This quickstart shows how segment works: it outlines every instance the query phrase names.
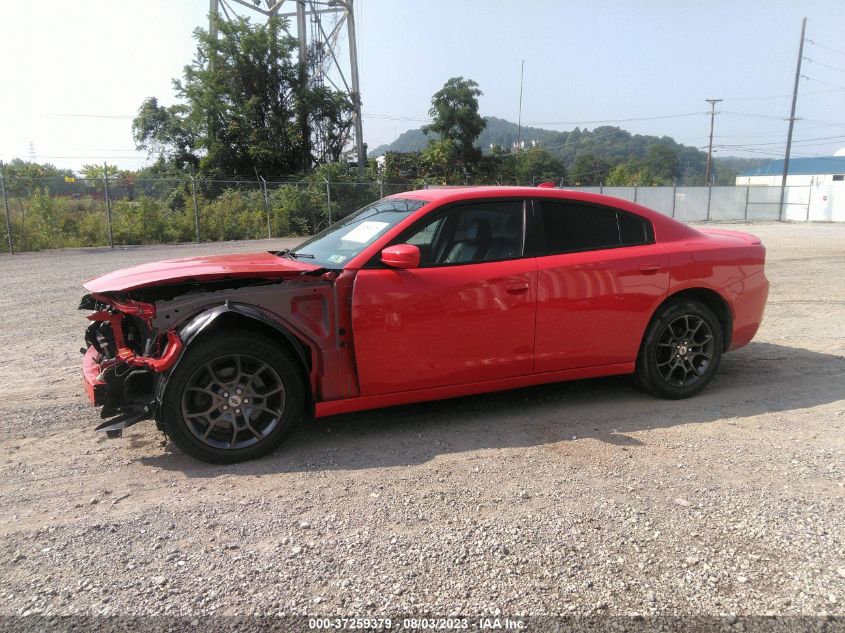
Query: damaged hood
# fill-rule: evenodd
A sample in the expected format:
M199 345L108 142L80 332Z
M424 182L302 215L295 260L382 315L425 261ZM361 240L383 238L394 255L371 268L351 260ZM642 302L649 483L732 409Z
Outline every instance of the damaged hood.
M318 269L315 265L278 256L269 252L258 252L194 257L160 261L125 268L90 279L83 284L88 291L94 293L122 292L145 287L166 285L172 283L191 281L211 281L232 278L258 278L271 279L287 277Z

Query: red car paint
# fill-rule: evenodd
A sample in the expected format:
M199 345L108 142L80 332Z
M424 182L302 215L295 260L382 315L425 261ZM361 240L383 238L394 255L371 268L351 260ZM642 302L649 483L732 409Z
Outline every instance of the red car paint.
M97 350L93 347L89 347L83 358L83 382L87 396L92 404L99 406L102 402L101 394L105 388L105 382L100 378L101 368L98 362L98 357Z
M116 271L90 279L82 285L92 293L113 293L157 285L174 283L191 280L204 281L244 277L276 278L303 271L318 268L303 262L283 259L267 252L243 253L215 256L201 256L154 262Z
M476 187L408 192L391 197L429 201L344 264L342 275L333 277L334 300L312 301L315 325L304 327L302 302L314 296L307 282L291 292L290 309L270 314L306 347L311 361L310 379L316 417L412 402L474 394L557 381L632 372L646 326L664 299L680 291L698 289L713 291L725 300L731 316L730 350L749 343L760 324L769 286L763 271L765 252L758 238L738 231L693 228L639 205L606 196L548 188ZM427 268L374 268L365 266L418 220L451 204L494 198L538 200L563 199L618 209L646 218L653 226L654 244ZM183 282L247 278L272 279L293 278L318 267L264 253L181 259L138 266L92 279L84 286L99 297L110 297L114 308L135 290ZM401 266L414 259L411 253L393 248L386 255ZM95 377L87 354L84 376L91 394Z

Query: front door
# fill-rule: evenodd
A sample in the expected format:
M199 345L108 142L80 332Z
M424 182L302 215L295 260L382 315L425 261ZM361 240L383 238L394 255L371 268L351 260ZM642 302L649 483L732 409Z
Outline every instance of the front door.
M352 299L353 337L361 396L489 381L532 373L537 282L537 259L523 257L526 215L523 201L490 201L462 205L432 214L397 241L419 245L422 255L420 268L402 270L379 265L358 271Z

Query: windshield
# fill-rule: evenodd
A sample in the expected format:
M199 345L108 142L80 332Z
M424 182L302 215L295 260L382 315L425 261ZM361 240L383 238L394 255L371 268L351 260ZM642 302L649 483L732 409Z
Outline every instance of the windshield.
M292 251L282 251L280 255L304 260L311 264L327 268L341 268L350 260L371 244L381 235L413 212L425 205L428 201L412 199L382 199L362 208L329 227L302 244Z

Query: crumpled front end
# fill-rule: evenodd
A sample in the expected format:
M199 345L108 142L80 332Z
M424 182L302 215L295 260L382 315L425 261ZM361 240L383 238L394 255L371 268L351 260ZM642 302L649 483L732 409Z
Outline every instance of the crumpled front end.
M88 318L91 323L86 330L84 354L82 366L85 390L93 406L101 407L101 417L106 420L96 429L106 431L112 436L120 435L122 429L156 414L156 389L161 376L174 365L182 350L182 342L176 330L158 331L151 325L157 311L152 304L129 300L121 301L109 296L98 294L87 294L83 298L78 309L92 311Z

